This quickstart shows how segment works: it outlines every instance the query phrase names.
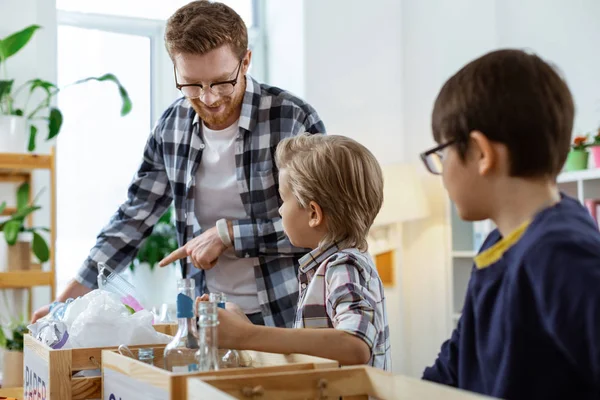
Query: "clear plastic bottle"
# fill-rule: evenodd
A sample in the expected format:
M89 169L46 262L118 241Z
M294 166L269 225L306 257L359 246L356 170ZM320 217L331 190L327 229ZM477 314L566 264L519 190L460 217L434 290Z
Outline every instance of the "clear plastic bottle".
M232 368L236 368L240 367L240 356L237 350L231 349L219 349L219 364L221 369ZM226 295L222 293L210 293L209 297L209 301L217 304L217 307L225 309L226 299Z
M218 321L217 303L211 302L200 302L198 305L198 320L199 348L195 355L199 371L219 370L218 343L217 331Z
M177 308L178 330L173 339L165 348L164 355L164 361L165 369L172 372L193 372L198 370L195 354L198 349L198 335L197 328L193 311L195 281L192 279L182 279L178 281L179 293L177 297Z

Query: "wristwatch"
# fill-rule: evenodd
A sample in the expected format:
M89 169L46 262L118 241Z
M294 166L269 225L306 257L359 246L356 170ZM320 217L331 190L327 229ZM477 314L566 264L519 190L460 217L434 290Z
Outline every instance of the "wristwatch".
M232 247L233 245L229 232L229 228L227 222L227 220L223 218L224 219L219 219L216 223L217 232L221 240L226 247Z

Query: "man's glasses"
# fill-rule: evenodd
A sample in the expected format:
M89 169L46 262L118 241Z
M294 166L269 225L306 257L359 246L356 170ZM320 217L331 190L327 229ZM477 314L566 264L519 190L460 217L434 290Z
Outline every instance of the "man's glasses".
M216 96L228 96L232 94L237 83L237 81L243 60L242 58L238 65L236 74L234 79L226 81L216 82L208 85L210 92ZM175 65L174 67L175 83L178 90L180 90L183 95L188 98L193 99L199 98L203 96L206 88L201 84L179 84L177 81L177 73Z
M428 171L433 174L437 175L441 175L443 171L443 164L444 154L443 150L449 146L455 144L457 140L453 140L437 146L420 154L420 157Z

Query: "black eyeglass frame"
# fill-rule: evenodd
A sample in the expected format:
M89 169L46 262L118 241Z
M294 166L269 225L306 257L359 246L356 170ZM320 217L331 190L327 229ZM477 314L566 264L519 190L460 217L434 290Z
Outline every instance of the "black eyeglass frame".
M420 157L426 168L429 172L435 175L441 175L441 172L433 171L430 166L428 160L431 155L437 153L446 148L458 142L454 139L439 145L435 147L420 154Z
M234 79L225 81L215 82L208 85L211 92L216 95L220 95L212 91L213 87L221 85L230 84L232 85L235 91L235 85L237 84L240 70L241 70L241 66L244 59L242 58L238 64L236 75ZM176 67L174 64L174 71L175 85L178 90L182 91L183 88L188 87L199 87L201 90L201 94L197 98L201 97L205 92L204 86L201 84L179 84L177 80L177 74Z

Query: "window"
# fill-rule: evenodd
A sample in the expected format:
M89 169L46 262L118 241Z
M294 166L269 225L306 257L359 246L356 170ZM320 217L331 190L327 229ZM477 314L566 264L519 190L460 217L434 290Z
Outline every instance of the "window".
M165 19L186 2L182 0L109 0L99 1L57 0L58 16L58 85L62 87L79 79L113 72L127 89L132 100L133 110L126 118L120 118L120 100L115 86L108 82L100 83L92 82L67 88L59 96L58 101L64 116L64 124L57 142L57 291L62 291L69 280L73 277L95 243L97 234L126 198L128 186L140 163L145 142L154 123L166 108L180 95L174 86L171 62L164 48L163 40ZM252 75L261 81L265 79L265 52L257 18L258 0L225 1L240 13L249 26L249 39L253 54Z
M56 2L58 9L66 11L130 17L147 19L164 20L168 19L177 9L189 2L188 0L106 0L102 1L58 0ZM222 0L221 2L227 4L239 14L251 29L255 24L255 2L251 0Z

